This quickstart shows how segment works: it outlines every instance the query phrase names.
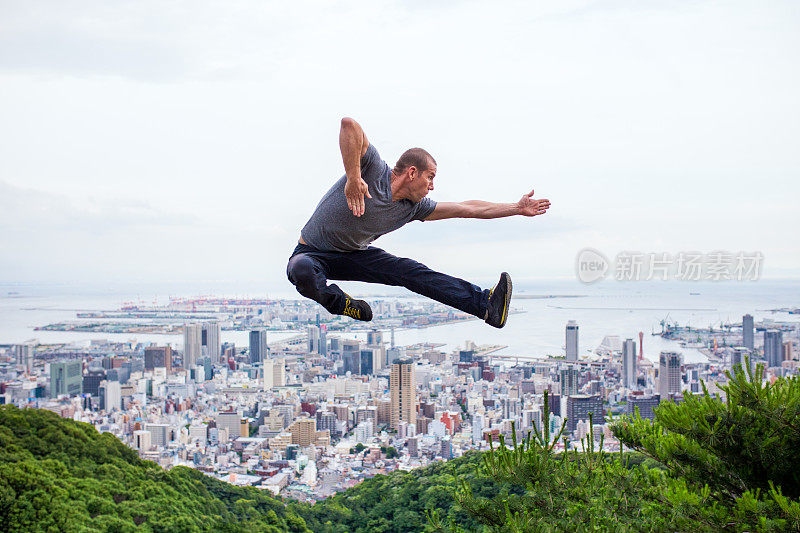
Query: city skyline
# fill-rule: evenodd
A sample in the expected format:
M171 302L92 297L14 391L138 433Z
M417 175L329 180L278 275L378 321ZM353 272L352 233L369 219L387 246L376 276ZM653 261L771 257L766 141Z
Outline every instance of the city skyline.
M681 351L661 351L658 364L637 357L636 341L608 337L594 352L521 361L493 355L497 347L466 342L464 348L445 352L437 342L398 346L379 328L370 329L362 340L347 339L348 329L336 329L348 318L319 319L312 325L310 306L237 300L229 302L241 319L296 320L303 324L297 334L267 345L263 323L254 322L243 345L214 343L219 322L207 316L183 323L184 331L203 331L198 344L190 333L182 350L152 343L95 341L82 347L68 344L0 345L0 403L49 410L112 434L142 457L167 468L183 465L232 484L256 486L293 499L320 500L379 473L417 468L486 448L500 436L523 435L546 424L552 435L564 424L563 440L555 443L556 450L582 449L590 435L603 450L617 452L621 447L608 424L621 413L652 419L656 408L665 401L682 402L682 394L724 394L728 373L745 361L764 366L764 383L797 373L800 367L797 357L798 331L796 322L767 321L749 324L750 314L743 314L741 323L714 330L670 326L661 334L687 344L702 343L706 361L686 362ZM753 349L744 348L751 325L765 330ZM382 306L385 312L402 322L395 306ZM208 313L188 301L192 313ZM546 394L549 398L549 417L544 417ZM150 310L153 324L163 320Z

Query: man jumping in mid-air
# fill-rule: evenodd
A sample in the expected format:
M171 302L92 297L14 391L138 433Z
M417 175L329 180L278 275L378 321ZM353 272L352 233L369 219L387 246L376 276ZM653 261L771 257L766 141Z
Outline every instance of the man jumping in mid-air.
M403 153L393 170L383 161L355 119L343 118L341 124L339 141L346 174L325 194L301 232L300 240L287 265L288 278L302 295L316 301L331 313L365 321L372 320L372 312L367 302L353 299L334 284L327 285L327 279L359 281L400 286L485 320L490 325L501 329L506 323L512 290L510 276L504 272L493 290L485 290L464 280L434 271L415 260L397 257L369 244L377 238L401 227L412 220L429 221L451 218L497 218L519 215L531 217L546 213L551 203L546 199L534 200L532 191L515 203L494 203L477 200L454 203L433 201L426 196L434 187L433 182L437 168L434 158L422 148L412 148Z

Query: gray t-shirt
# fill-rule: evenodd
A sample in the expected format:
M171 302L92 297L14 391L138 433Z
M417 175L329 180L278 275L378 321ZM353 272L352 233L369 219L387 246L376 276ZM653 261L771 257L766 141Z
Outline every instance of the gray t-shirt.
M395 230L413 220L423 220L435 210L436 202L426 197L417 203L407 199L392 201L390 168L380 157L376 148L371 143L360 162L362 179L367 183L371 198L365 197L365 213L360 217L355 217L348 207L344 191L346 176L342 176L322 198L312 216L301 231L302 238L309 245L320 250L346 252L366 249L372 241L385 234Z

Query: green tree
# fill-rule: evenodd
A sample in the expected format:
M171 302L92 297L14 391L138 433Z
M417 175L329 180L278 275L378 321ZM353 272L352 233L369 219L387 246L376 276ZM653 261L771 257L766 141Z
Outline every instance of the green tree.
M501 436L500 444L484 455L481 470L491 478L524 488L522 492L501 496L477 493L466 483L456 492L457 503L491 531L625 530L630 531L771 531L800 529L800 503L797 499L798 484L791 467L797 465L800 388L797 377L764 384L761 370L749 378L738 368L724 389L728 398L724 402L706 391L697 398L687 394L680 405L668 403L656 410L656 421L643 420L637 416L620 418L613 426L614 433L637 453L609 453L602 451L603 437L597 447L592 434L582 441L582 451L555 452L559 435L551 436L546 427L518 439L515 432L509 446ZM428 514L432 529L462 531L461 525L437 511ZM659 468L648 468L642 456L656 462ZM548 400L545 394L545 420L548 420Z
M399 453L397 449L392 446L388 446L385 451L386 457L387 459L391 459L395 458L399 456Z
M304 518L308 527L317 533L370 533L377 530L396 532L420 532L429 527L426 513L438 508L441 516L471 531L479 529L481 524L456 503L454 493L462 480L466 481L477 494L507 495L512 488L507 484L495 482L476 470L481 458L479 453L471 452L461 457L445 462L437 462L427 467L408 472L398 471L368 479L354 487L333 495L313 505L296 502L290 503L288 508Z
M285 503L251 487L237 487L224 483L193 469L178 467L165 471L154 463L141 460L136 453L110 434L101 435L90 425L63 419L51 412L29 409L20 410L13 406L0 406L0 531L165 531L223 531L238 532L265 531L305 533L309 531L301 517L287 510Z
M800 463L800 379L796 376L765 383L763 366L759 365L751 372L749 359L746 372L739 366L727 374L728 384L720 387L725 393L725 400L710 394L704 383L701 395L684 394L683 403L664 402L656 411L654 421L643 420L639 417L626 417L614 426L613 431L622 442L665 465L673 475L687 480L701 493L707 493L713 502L730 510L736 520L751 523L755 527L788 527L800 529L800 472L797 467Z

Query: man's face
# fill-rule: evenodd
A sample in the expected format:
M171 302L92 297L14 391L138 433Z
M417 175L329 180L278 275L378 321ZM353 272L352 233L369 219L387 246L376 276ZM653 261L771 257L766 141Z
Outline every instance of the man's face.
M411 182L411 188L413 197L413 201L418 202L422 200L428 193L434 189L434 185L433 181L435 177L437 168L436 165L432 165L429 169L422 171L418 170L413 166L411 176L413 178Z

